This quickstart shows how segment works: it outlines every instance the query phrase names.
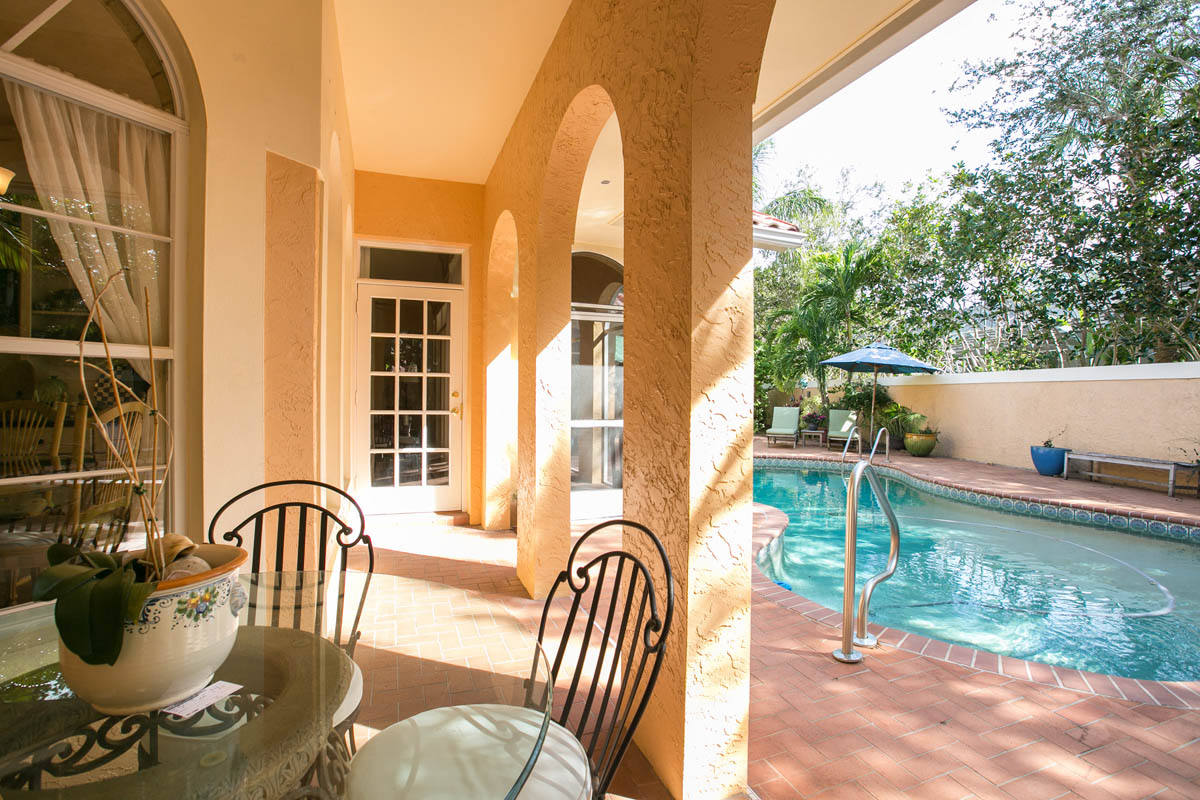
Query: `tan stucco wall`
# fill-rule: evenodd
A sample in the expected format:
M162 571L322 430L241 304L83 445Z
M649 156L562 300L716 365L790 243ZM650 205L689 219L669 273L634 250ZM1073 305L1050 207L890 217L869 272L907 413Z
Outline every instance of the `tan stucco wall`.
M937 455L1031 469L1029 446L1052 437L1056 445L1083 451L1178 460L1185 459L1180 447L1200 448L1200 443L1187 444L1189 439L1200 439L1200 363L1177 365L1147 365L1030 371L1023 382L1008 382L1023 373L981 373L973 375L888 379L890 393L894 399L929 417L930 425L940 430ZM1161 373L1181 377L1149 377Z
M325 406L340 416L346 343L341 333L343 296L328 288L328 280L344 281L349 250L345 209L353 194L353 157L331 0L262 0L258 2L162 0L166 15L177 29L195 67L195 82L202 100L201 133L190 138L203 148L202 173L189 179L190 212L202 214L202 223L190 226L188 278L199 282L188 298L197 322L190 347L199 351L188 363L200 379L188 383L189 406L202 410L197 442L185 451L195 486L203 486L202 496L189 502L189 519L202 524L228 496L264 478L267 450L251 443L266 441L265 320L266 299L267 153L274 153L320 171L325 218L318 228L327 248L320 258L319 285L323 290L316 316L321 355L317 401L321 428L314 441L321 476L335 478L344 444L341 425L329 426Z
M477 184L422 179L360 171L355 176L354 224L356 236L388 241L461 246L467 248L469 271L466 277L468 306L467 337L467 371L464 396L467 402L464 417L463 441L467 443L468 468L463 477L469 482L467 510L472 524L479 524L482 516L484 485L484 462L482 436L484 361L481 357L484 336L483 307L487 281L486 265L487 240L483 225L484 187Z
M323 480L344 488L348 487L350 462L350 389L352 385L354 280L357 274L352 225L354 186L354 150L351 135L334 0L322 0L321 173L324 199L323 230L324 249L320 293L320 340L323 344L320 370L320 473Z
M226 498L262 479L265 466L264 443L264 319L265 307L266 153L270 151L312 166L320 163L320 88L321 5L315 2L214 0L202 4L185 0L164 0L165 6L187 45L196 70L206 112L206 147L203 245L202 392L203 499L201 517L206 520Z

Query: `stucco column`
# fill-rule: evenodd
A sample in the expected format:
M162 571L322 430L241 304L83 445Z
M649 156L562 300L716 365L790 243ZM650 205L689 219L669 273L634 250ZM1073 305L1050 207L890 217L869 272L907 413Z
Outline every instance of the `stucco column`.
M518 457L518 545L517 574L532 598L543 598L566 561L569 549L570 463L570 268L570 237L548 231L551 235L534 256L523 258L519 272Z
M645 522L664 539L676 580L677 620L670 634L663 672L635 740L676 798L710 800L738 796L746 789L750 645L752 486L753 284L751 261L751 104L757 79L757 62L746 54L760 53L772 4L764 2L752 11L726 3L710 3L700 23L692 83L677 118L648 125L633 117L626 146L626 265L625 506L627 518Z
M266 161L266 259L264 342L264 412L266 480L318 478L319 402L318 294L320 286L320 181L315 168L269 152Z
M501 530L511 527L511 496L516 484L512 469L515 453L517 429L517 383L513 325L516 321L515 301L511 297L518 256L516 227L511 214L505 211L496 223L489 251L487 281L487 301L484 309L485 415L484 425L483 504L482 525L487 530Z
M296 479L319 480L320 403L319 398L320 359L318 298L320 289L321 187L317 169L273 153L266 153L266 196L263 393L265 481ZM272 494L271 501L315 499L312 491Z

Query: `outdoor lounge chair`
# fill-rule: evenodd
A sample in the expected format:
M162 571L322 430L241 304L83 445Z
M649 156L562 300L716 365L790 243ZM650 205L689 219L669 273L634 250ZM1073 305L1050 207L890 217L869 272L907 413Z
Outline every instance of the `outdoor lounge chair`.
M772 426L766 431L768 445L772 444L772 439L778 439L791 438L793 448L797 445L800 437L799 431L800 415L801 408L797 407L774 407L773 412Z
M830 409L828 424L829 424L827 440L831 448L836 445L844 448L846 441L852 436L857 442L857 448L860 456L862 452L862 438L856 430L851 434L857 423L857 413L853 411L836 409Z

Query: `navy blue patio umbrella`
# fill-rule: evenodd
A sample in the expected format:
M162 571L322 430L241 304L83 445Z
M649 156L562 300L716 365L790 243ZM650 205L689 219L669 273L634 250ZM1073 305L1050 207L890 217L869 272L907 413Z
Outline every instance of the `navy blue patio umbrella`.
M873 376L873 384L871 418L869 439L873 442L874 436L873 428L875 405L875 391L879 373L898 374L935 373L941 371L939 368L916 359L882 342L875 342L865 347L821 361L822 365L834 366L852 372L871 372Z

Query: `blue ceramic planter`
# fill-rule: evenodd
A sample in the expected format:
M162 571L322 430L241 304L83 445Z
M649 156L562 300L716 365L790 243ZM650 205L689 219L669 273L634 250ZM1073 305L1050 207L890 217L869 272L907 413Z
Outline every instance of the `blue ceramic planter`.
M1038 473L1044 476L1061 476L1064 470L1066 453L1071 449L1067 448L1036 446L1031 446L1030 450L1033 463Z

